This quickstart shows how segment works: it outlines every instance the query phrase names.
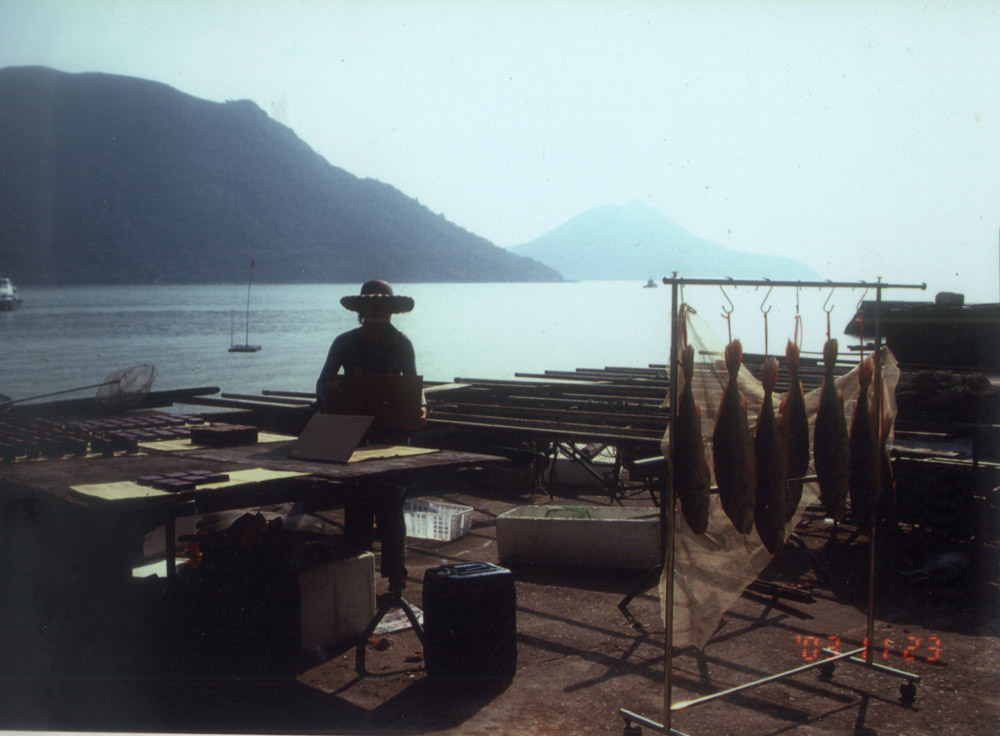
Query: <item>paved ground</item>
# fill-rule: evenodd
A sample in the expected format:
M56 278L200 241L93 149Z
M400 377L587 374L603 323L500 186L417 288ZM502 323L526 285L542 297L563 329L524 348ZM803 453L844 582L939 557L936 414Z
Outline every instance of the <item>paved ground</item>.
M6 688L0 729L419 734L622 734L621 707L660 722L663 710L664 631L655 590L638 597L630 607L635 621L626 620L616 605L638 580L640 572L539 569L516 569L518 669L512 684L488 689L435 683L425 678L421 647L414 631L400 631L372 641L368 654L369 678L355 676L353 650L292 678L209 684L194 673L179 679L156 676L138 667L109 675L96 655L26 689ZM876 625L876 660L921 676L913 705L900 703L900 679L842 663L826 682L814 671L673 715L673 728L687 734L853 734L866 699L865 725L879 734L992 734L1000 732L1000 704L997 537L993 523L981 540L977 575L965 581L932 587L903 583L883 565ZM826 535L816 520L804 522L800 532L834 576L835 584L822 583L800 550L790 544L762 576L812 594L812 602L781 601L766 595L745 595L730 609L704 650L681 650L674 658L674 703L802 665L816 656L817 645L860 646L865 634L866 545L834 550L825 547ZM566 502L608 504L599 493L570 491L558 497L483 490L478 476L471 474L451 488L441 488L438 497L475 508L472 533L454 543L411 542L407 597L419 606L424 570L452 561L497 561L494 519L514 505ZM626 502L649 505L648 496L636 495Z

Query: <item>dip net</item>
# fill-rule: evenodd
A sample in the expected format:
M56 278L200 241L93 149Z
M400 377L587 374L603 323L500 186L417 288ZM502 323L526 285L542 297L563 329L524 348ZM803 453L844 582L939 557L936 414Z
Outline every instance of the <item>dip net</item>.
M725 611L729 609L747 586L756 579L773 558L764 546L756 530L745 536L737 531L724 512L717 493L711 496L708 530L700 536L693 532L678 509L676 515L674 562L673 642L675 647L694 646L701 650L715 631ZM692 381L693 394L700 409L705 456L709 467L713 468L712 435L721 400L728 381L724 360L724 344L688 304L681 307L688 342L695 349L695 369ZM895 391L900 373L897 362L889 350L884 346L881 351L884 390L883 409L883 426L890 426L896 415ZM741 366L738 378L739 390L746 399L748 416L752 433L764 398L763 386L745 366ZM848 428L859 393L858 367L836 379L836 385L843 395ZM818 482L804 484L802 499L795 513L786 526L786 538L795 528L807 507L819 502ZM804 394L810 432L810 465L806 475L815 475L812 454L812 434L821 393L819 388ZM661 610L663 605L666 579L665 573L660 580ZM772 398L776 414L783 395L776 392ZM669 428L662 441L662 450L668 451ZM778 356L782 375L788 375L782 356ZM712 485L716 482L712 469Z
M109 375L99 387L95 399L98 407L102 412L113 413L127 410L136 406L147 396L155 380L156 370L154 366L147 364L117 371Z

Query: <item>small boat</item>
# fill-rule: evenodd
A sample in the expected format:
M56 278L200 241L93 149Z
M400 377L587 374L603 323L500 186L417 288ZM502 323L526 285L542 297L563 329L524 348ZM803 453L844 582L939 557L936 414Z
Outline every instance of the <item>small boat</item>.
M233 323L234 321L233 314L231 311L231 346L228 352L235 353L244 353L257 352L261 350L261 345L249 345L249 338L250 291L252 282L252 275L255 264L254 260L251 260L250 270L248 280L247 304L246 309L246 318L245 323L246 325L245 344L233 344Z
M4 277L0 277L0 312L13 311L19 307L22 301L18 294L17 290L10 278Z
M644 284L643 288L655 288L658 286L657 285L653 279L649 279L645 285Z

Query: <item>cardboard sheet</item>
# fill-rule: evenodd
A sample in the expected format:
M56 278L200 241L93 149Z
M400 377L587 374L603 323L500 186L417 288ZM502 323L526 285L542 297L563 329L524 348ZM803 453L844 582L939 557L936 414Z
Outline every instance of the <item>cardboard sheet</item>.
M120 481L118 482L72 486L71 490L79 494L107 501L132 501L145 498L181 495L173 492L160 490L131 481ZM304 475L300 472L270 470L261 468L254 468L244 470L228 471L229 481L198 486L196 490L183 492L183 494L198 493L207 489L214 489L248 484Z
M189 438L179 438L178 439L147 442L140 442L138 447L158 452L170 452L190 450L204 446L202 445L193 444ZM258 444L267 443L281 442L295 439L294 436L260 432L258 436Z
M371 425L373 418L369 416L326 414L317 412L312 417L289 453L289 457L301 459L335 462L347 462L350 458Z

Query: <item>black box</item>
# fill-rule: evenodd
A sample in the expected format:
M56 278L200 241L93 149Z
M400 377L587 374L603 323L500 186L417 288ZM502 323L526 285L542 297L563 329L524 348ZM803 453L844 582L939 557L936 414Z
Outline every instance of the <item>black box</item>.
M517 655L516 628L516 595L512 571L487 562L470 562L441 566L427 570L424 577L422 598L424 618L425 651L424 655L427 675L434 679L509 681L515 676Z

